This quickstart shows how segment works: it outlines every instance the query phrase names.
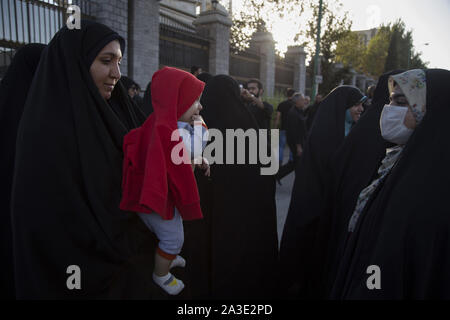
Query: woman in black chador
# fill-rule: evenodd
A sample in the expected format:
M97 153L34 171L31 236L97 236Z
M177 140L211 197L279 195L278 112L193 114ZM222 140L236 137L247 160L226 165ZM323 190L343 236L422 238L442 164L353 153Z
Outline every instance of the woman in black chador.
M142 123L144 116L130 104L123 86L117 83L120 77L119 64L124 48L124 40L116 33L104 25L83 20L81 30L63 28L55 35L42 55L33 83L30 89L18 133L12 200L11 204L14 246L16 290L19 299L73 298L151 298L153 287L151 276L154 238L136 214L119 210L119 204L121 197L122 155L122 141L125 134Z
M337 299L450 299L450 235L450 211L447 203L450 174L448 167L450 160L450 149L448 149L450 108L447 97L450 90L450 72L446 70L413 70L390 77L389 84L391 103L383 108L380 119L381 136L395 146L389 149L378 168L378 173L359 194L351 215L346 222L346 235L342 240L343 249L331 297Z
M379 78L372 101L371 107L353 127L341 146L332 158L333 183L332 198L333 203L332 208L321 217L319 230L316 236L315 263L318 267L311 278L319 298L328 298L340 257L342 248L338 248L339 239L347 236L346 226L355 206L360 192L376 177L378 168L386 154L386 149L394 144L382 139L380 127L380 116L385 104L389 104L388 78L404 71L396 70L384 74Z
M211 180L201 175L197 177L204 217L203 221L186 223L184 253L190 263L186 265L186 272L193 282L188 284L193 298L233 299L266 298L277 296L273 288L278 245L277 240L275 193L275 181L273 176L261 176L261 164L248 164L250 145L247 140L245 147L246 164L236 164L236 139L235 142L235 164L211 164ZM223 156L225 161L227 153L232 152L225 147L225 129L259 129L253 117L245 107L240 97L240 88L236 81L225 75L214 76L207 83L201 101L204 108L202 115L211 132L213 128L221 131L224 138Z
M280 249L280 265L281 275L280 283L290 297L310 298L314 296L310 283L311 275L319 267L314 265L313 258L315 254L314 243L321 216L330 209L330 190L332 185L331 172L331 157L342 144L345 138L345 122L347 110L362 103L365 98L358 88L347 86L340 86L333 90L321 103L316 116L299 163L296 170L296 174L289 211L285 224ZM287 277L288 281L284 281Z
M42 52L45 47L43 44L28 44L17 51L0 85L0 169L0 210L1 218L0 222L1 228L1 256L2 266L0 267L1 277L1 297L12 299L15 297L14 290L13 261L12 254L12 238L10 208L11 190L13 175L15 149L17 132L27 95L29 89Z

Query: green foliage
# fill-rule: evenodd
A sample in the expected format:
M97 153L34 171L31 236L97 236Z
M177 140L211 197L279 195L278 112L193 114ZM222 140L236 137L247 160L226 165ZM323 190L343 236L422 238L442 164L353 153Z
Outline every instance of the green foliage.
M282 17L289 13L295 12L300 17L304 10L304 0L243 0L243 4L244 10L238 12L234 12L232 18L233 24L230 31L230 45L234 52L242 51L249 47L249 45L252 35L257 31L267 31L271 33L274 17Z
M337 42L336 51L336 61L343 62L344 66L352 68L358 72L362 72L364 68L363 62L366 51L366 47L360 35L354 32L349 32Z
M352 32L340 40L337 45L336 52L336 62L341 62L347 67L353 67L356 71L367 74L376 78L388 71L396 69L402 69L425 68L426 64L421 60L421 54L414 52L412 32L406 30L405 24L402 20L398 20L393 24L381 25L377 33L370 41L366 48L363 43L358 43L358 38L357 34ZM408 59L411 52L411 60Z
M337 1L337 8L331 8L329 2L323 0L323 11L321 37L321 48L320 73L323 77L323 82L319 87L319 92L326 95L341 82L343 76L347 78L348 68L336 71L334 67L336 60L336 47L338 42L349 34L352 23L348 17L348 12L341 13L342 4ZM315 1L311 1L310 7L313 11L313 15L314 19L310 20L307 28L306 35L309 40L307 46L307 50L315 53L315 42L317 31L317 18L319 14L319 4ZM314 70L315 61L311 53L311 71ZM313 46L314 50L310 50ZM311 76L314 73L310 72Z
M407 30L403 21L399 20L392 24L382 25L376 34L366 46L357 34L351 31L352 23L347 12L342 10L342 5L339 1L323 0L323 14L321 26L320 73L323 78L323 82L319 87L319 93L327 94L342 82L349 83L352 69L360 73L364 73L376 78L385 72L394 69L425 68L427 64L422 61L421 54L414 51L412 32ZM236 51L242 51L248 47L251 37L255 31L266 31L270 32L275 11L279 17L295 12L298 16L302 20L305 7L308 6L312 13L312 18L308 18L307 27L298 32L292 41L292 45L303 45L310 59L308 68L309 74L313 76L314 64L314 55L316 50L317 20L319 13L319 1L313 0L243 0L245 9L240 12L235 12L233 16L233 25L231 29L231 47ZM343 63L343 68L336 68L336 63Z
M372 38L368 44L366 52L363 58L363 72L370 75L374 77L378 77L384 73L384 69L388 52L391 35L390 26L381 26L379 30L376 35Z
M414 51L412 31L406 31L405 23L399 18L390 28L391 35L384 69L385 72L396 69L405 69L426 68L427 64L422 61L421 54Z

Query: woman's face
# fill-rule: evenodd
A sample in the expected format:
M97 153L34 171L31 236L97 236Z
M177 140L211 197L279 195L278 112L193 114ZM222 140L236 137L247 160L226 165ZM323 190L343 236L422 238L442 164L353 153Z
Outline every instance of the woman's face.
M416 121L414 115L412 111L409 103L400 86L396 85L394 88L394 90L391 94L390 99L390 105L398 106L403 107L407 107L408 109L407 113L406 113L404 121L404 125L409 129L415 129L416 125Z
M364 110L364 109L361 102L360 104L354 106L350 108L350 114L352 118L353 121L356 122L359 120L361 115Z
M134 98L135 94L136 96L137 90L136 86L133 85L133 86L128 89L128 93L131 98Z
M200 102L200 96L191 106L178 120L179 121L183 122L192 123L194 119L194 116L199 115L200 111L202 110L202 106Z
M113 90L121 76L120 69L120 64L122 57L122 55L119 41L115 40L107 44L99 53L93 62L90 68L90 74L102 97L106 100L110 99Z

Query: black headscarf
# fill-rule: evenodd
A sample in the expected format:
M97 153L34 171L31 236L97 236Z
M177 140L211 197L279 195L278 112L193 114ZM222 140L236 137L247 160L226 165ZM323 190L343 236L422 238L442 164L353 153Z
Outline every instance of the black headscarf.
M120 80L123 84L126 90L129 90L134 84L136 87L136 83L130 78L126 76L121 76Z
M446 70L426 70L427 99L425 116L414 132L405 146L401 157L384 182L377 189L363 211L354 231L348 238L334 286L332 297L339 299L450 299L450 255L450 218L448 202L450 171L448 166L450 162L449 133L450 106L448 99L450 88L450 72ZM381 273L381 290L368 290L367 285L367 268L372 265L379 266Z
M240 128L244 130L252 128L257 129L257 124L249 110L245 106L242 101L240 94L240 88L236 81L230 77L225 75L218 75L209 80L201 98L201 104L206 107L201 112L202 116L208 120L207 126L211 128L216 128L220 130L225 134L225 129L236 129Z
M261 165L213 164L211 168L211 179L206 179L201 173L197 176L204 220L199 222L185 223L185 242L183 251L189 264L185 269L192 282L188 284L194 298L240 299L247 298L266 298L277 295L273 289L277 250L277 239L275 193L275 185L273 176L260 176ZM256 122L241 100L238 83L228 76L220 75L208 80L200 102L205 107L202 114L209 129L218 129L225 135L225 129L257 129ZM246 143L246 153L248 157L249 144ZM225 147L223 154L226 155L227 151Z
M1 277L1 297L8 298L15 298L14 287L13 263L12 252L12 238L10 208L11 192L17 131L22 114L27 94L33 79L42 51L46 46L42 44L28 44L18 50L15 55L0 85L0 169L0 212L1 216L0 220L2 241L1 242L1 256L2 266L0 267Z
M209 73L205 72L203 72L197 76L198 79L206 83L211 79L214 77Z
M151 80L148 84L144 94L143 103L142 109L146 116L148 116L152 113L153 113L152 99L151 96Z
M12 214L17 298L150 298L154 287L151 277L155 239L136 214L119 210L121 195L122 161L122 141L125 134L141 122L132 105L126 103L124 87L117 85L108 103L102 98L89 73L90 66L101 49L112 40L118 40L123 47L124 41L118 34L102 24L82 20L82 29L70 30L64 27L56 34L42 55L35 77L28 96L18 134L12 202ZM67 267L77 265L81 271L81 290L68 290L66 283L68 278Z
M306 263L306 261L311 262L314 255L313 246L321 217L329 210L329 198L332 185L330 160L345 139L345 112L363 98L363 94L357 88L349 86L340 86L333 90L320 104L309 136L305 144L303 154L296 170L296 175L289 209L284 228L280 249L281 272L283 277L287 276L293 281L284 283L290 293L297 297L308 297L312 296L310 285L311 274L318 268L312 263Z

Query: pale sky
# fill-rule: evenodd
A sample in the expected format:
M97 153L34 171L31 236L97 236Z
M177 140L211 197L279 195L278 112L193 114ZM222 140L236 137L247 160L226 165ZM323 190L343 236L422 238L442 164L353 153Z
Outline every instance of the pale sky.
M407 30L412 30L414 43L416 51L422 52L422 59L429 63L429 68L439 68L450 69L450 61L449 57L450 49L449 35L450 29L450 0L340 0L343 5L343 10L348 11L353 22L352 30L363 30L376 27L383 23L395 22L399 17L405 22ZM309 12L305 12L302 16L303 19L298 19L298 16L286 17L282 19L276 19L277 21L273 26L273 35L278 49L283 52L292 41L293 37L298 29L304 28L306 20L310 19L311 16ZM233 0L233 11L241 7L242 0ZM330 0L329 2L332 6L334 1ZM427 47L425 43L429 44Z
M450 60L449 56L450 52L450 0L429 0L427 1L419 0L341 0L345 10L349 12L353 21L353 30L360 30L369 29L383 23L392 22L400 18L405 22L407 30L413 30L414 45L417 51L422 52L422 60L430 62L428 68L439 68L450 69ZM429 43L428 47L423 44Z

